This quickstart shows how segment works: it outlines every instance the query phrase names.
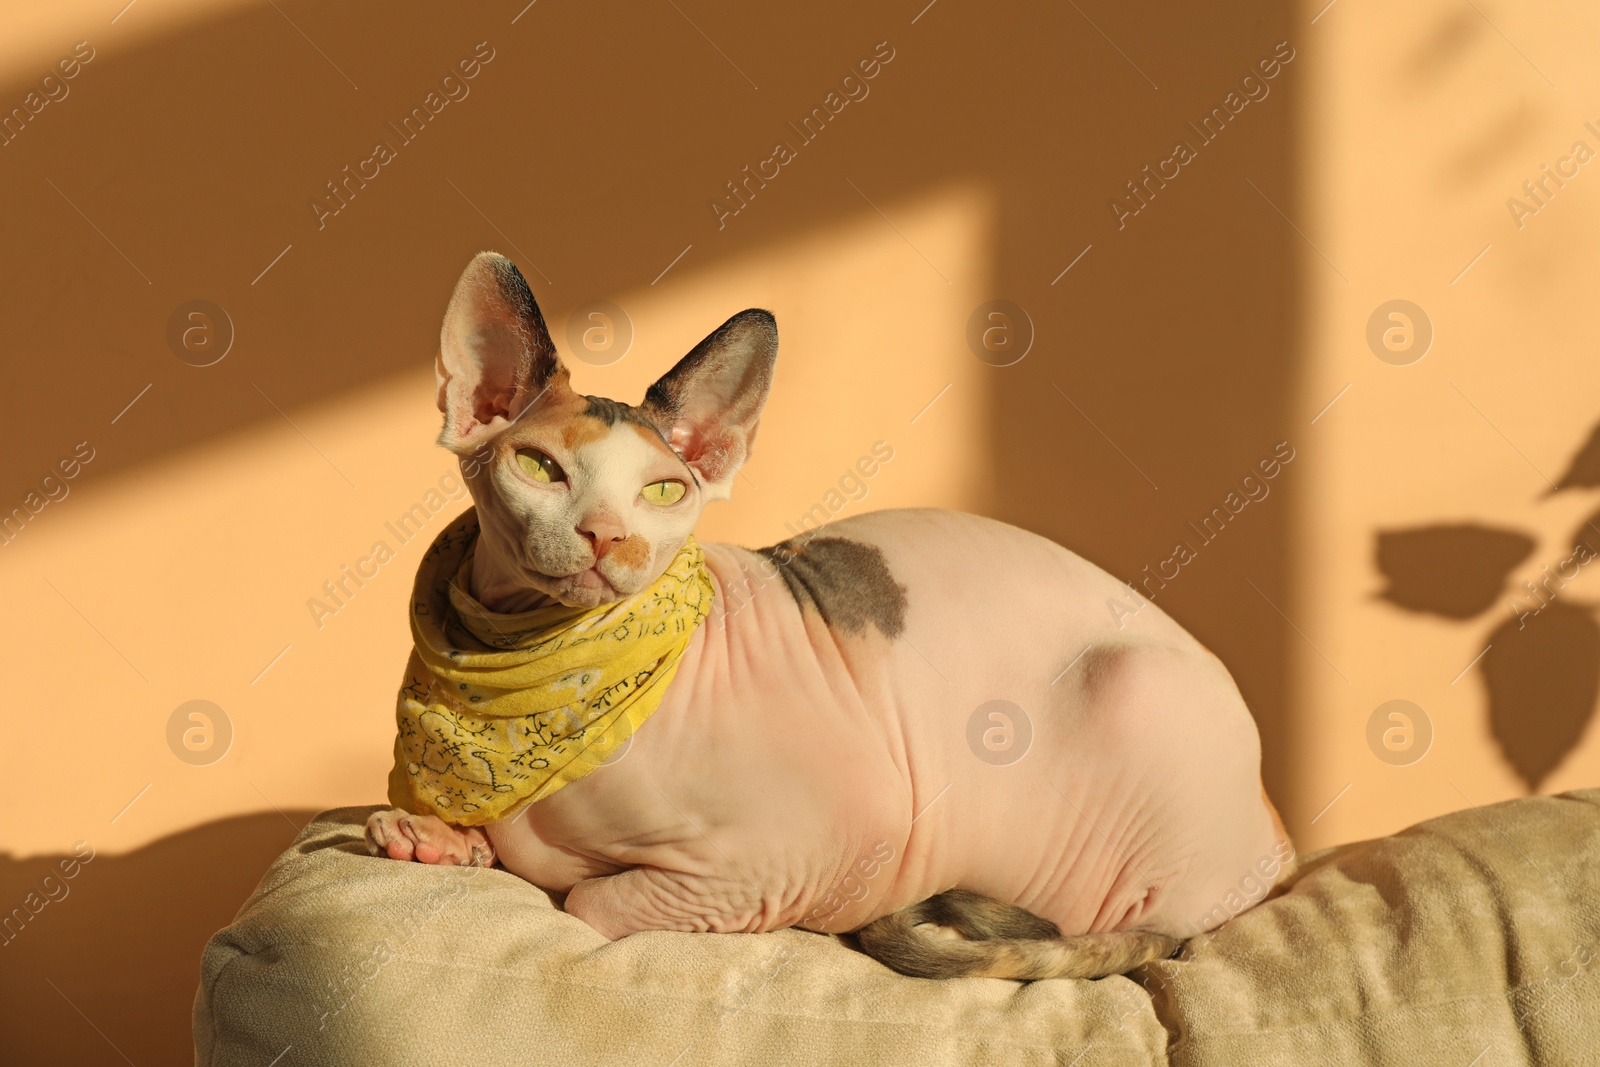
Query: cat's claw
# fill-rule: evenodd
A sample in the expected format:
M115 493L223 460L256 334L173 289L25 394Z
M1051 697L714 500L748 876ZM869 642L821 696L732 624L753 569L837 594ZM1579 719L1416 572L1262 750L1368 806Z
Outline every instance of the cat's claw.
M495 853L483 830L477 827L454 827L436 816L412 814L395 808L373 813L366 822L365 835L370 853L375 856L384 855L392 859L436 865L487 867L495 863Z

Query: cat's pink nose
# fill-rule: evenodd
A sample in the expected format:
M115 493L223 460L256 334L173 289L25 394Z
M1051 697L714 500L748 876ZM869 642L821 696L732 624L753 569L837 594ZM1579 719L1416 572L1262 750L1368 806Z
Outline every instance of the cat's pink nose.
M622 541L626 536L626 531L622 521L609 514L602 513L592 516L585 517L575 528L579 535L589 541L597 562L605 557L615 544Z

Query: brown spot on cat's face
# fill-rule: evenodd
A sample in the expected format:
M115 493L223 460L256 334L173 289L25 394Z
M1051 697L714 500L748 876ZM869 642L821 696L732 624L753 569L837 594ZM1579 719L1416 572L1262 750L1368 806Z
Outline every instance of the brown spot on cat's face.
M569 421L560 430L562 444L569 452L573 452L582 446L605 437L610 431L609 426L602 420L586 416L580 416Z
M879 547L845 538L812 536L794 539L757 551L773 562L802 611L808 608L815 610L829 627L853 636L863 635L870 624L891 641L903 631L908 602L905 588L895 580Z
M645 538L637 534L629 534L626 538L612 547L608 556L618 564L631 570L639 570L648 565L652 554L650 542Z

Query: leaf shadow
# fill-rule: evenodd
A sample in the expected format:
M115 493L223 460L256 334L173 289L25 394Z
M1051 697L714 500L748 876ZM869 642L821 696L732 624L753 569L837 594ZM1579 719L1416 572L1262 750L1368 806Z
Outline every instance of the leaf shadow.
M1393 531L1379 531L1376 536L1376 567L1389 583L1377 596L1405 610L1438 615L1453 619L1468 619L1487 611L1501 594L1511 570L1531 555L1536 542L1522 533L1472 524L1426 526Z
M1585 443L1572 458L1566 471L1557 482L1554 492L1575 488L1600 488L1600 424L1596 424Z
M1490 648L1482 660L1482 674L1488 695L1490 732L1508 760L1532 793L1577 745L1594 717L1600 690L1600 625L1588 608L1558 602L1546 605L1537 615L1504 621L1489 637Z

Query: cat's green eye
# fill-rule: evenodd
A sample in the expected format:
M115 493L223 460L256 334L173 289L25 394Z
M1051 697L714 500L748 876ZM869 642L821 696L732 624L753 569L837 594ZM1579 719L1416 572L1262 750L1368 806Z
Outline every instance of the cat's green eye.
M677 502L685 495L686 487L683 482L674 480L665 480L645 486L641 493L644 500L652 504L666 506Z
M523 449L516 453L519 466L526 475L536 482L553 483L566 481L566 475L559 465L547 455L535 449Z

